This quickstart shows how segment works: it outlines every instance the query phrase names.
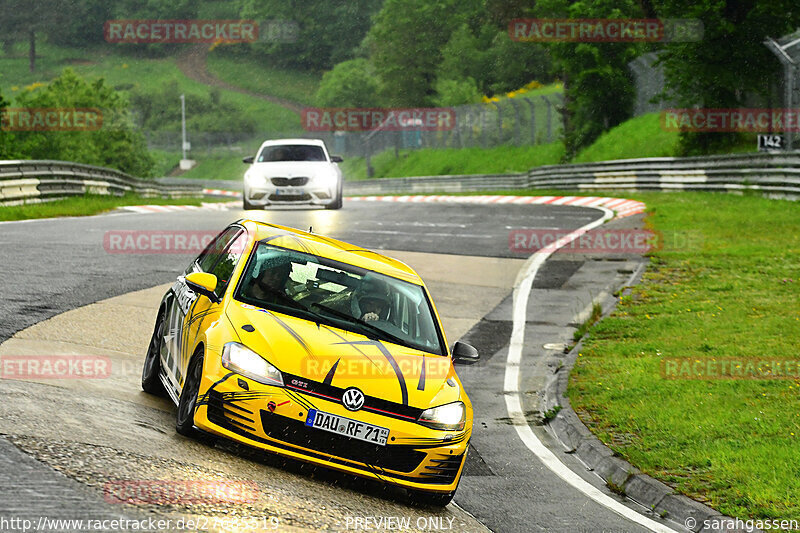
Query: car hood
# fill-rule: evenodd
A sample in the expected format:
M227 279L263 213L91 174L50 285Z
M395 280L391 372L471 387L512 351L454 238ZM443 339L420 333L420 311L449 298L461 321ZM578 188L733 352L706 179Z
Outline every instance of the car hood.
M460 398L460 387L446 384L448 378L455 376L451 359L383 341L373 341L362 335L324 324L319 324L292 316L255 307L248 304L232 301L225 312L243 344L266 359L283 373L286 381L294 379L323 383L340 388L357 387L366 395L392 402L422 409L455 401ZM255 328L251 333L242 328L247 324Z
M334 172L333 164L328 162L263 162L263 163L254 163L248 172L267 177L313 177L322 173Z

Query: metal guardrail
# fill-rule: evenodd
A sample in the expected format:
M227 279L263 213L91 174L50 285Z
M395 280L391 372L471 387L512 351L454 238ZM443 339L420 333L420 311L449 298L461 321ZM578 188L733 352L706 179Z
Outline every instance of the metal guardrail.
M404 193L459 192L513 189L608 190L693 190L727 192L759 191L767 195L795 199L800 198L800 154L772 154L768 153L680 158L651 158L607 161L596 163L541 166L519 174L460 175L405 178L388 178L347 182L345 190L347 195L368 195Z
M202 196L202 189L196 185L164 185L151 181L139 179L116 170L106 168L61 161L35 160L36 161L18 160L14 161L0 161L0 205L13 205L51 200L89 193L120 196L126 193L135 193L147 197L166 197L177 198Z

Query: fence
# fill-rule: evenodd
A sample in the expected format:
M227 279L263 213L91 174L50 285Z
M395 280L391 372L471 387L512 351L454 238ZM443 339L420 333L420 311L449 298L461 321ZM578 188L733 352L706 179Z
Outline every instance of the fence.
M249 133L219 133L189 132L191 146L190 157L227 157L231 155L253 155L262 141L269 139L286 138L322 138L332 153L349 157L365 157L389 150L428 148L446 148L493 147L501 145L530 145L556 142L562 128L562 119L559 109L563 102L563 95L557 92L547 95L510 98L494 102L453 107L456 116L455 125L451 130L439 131L308 132L298 129L293 131ZM169 132L144 132L149 148L164 151L177 153L181 151L181 133Z
M71 196L82 195L88 193L119 196L131 192L148 197L165 196L173 198L202 196L202 189L195 185L164 185L151 181L141 180L112 169L59 161L0 161L0 205L14 205L52 200Z
M607 161L598 163L542 166L520 174L453 176L402 178L389 178L348 182L345 189L347 195L367 195L411 193L458 192L512 189L607 190L693 190L727 192L757 191L769 196L800 199L800 154L785 154L775 153L682 158L655 158Z

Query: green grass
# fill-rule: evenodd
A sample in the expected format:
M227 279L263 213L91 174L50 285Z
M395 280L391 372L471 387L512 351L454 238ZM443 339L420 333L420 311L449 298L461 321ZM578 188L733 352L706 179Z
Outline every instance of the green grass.
M751 361L791 358L800 361L800 261L800 204L751 196L685 192L680 194L659 193L626 195L647 202L652 225L666 236L664 249L656 252L641 284L625 297L613 314L592 328L570 379L569 396L580 417L609 447L646 473L669 484L682 493L708 503L721 512L738 517L800 519L800 478L797 466L797 451L800 447L800 380L669 380L661 377L660 366L663 358L689 358L701 361L729 358Z
M237 180L241 181L248 166L241 161L246 154L241 155L235 155L218 157L204 158L198 161L198 165L189 171L181 175L181 177L190 178L214 180Z
M678 148L679 134L675 132L667 132L661 128L659 113L651 113L631 119L604 133L593 144L582 151L576 156L573 162L578 163L584 163L608 160L647 157L666 157L675 156Z
M182 154L162 150L152 149L148 151L155 161L154 176L161 177L167 176L172 170L178 166L182 156Z
M200 198L182 198L178 199L145 197L137 195L126 195L121 197L94 195L86 195L56 201L13 206L0 206L0 221L8 221L69 216L83 216L94 215L128 205L193 205L198 206L205 202L226 201L213 199L209 200Z
M11 100L26 86L36 82L46 82L58 76L64 68L70 67L88 79L104 78L109 85L123 91L136 89L155 93L172 80L177 81L180 90L186 94L207 95L210 90L208 86L187 78L178 68L174 58L140 58L126 52L131 47L99 46L88 49L72 49L64 47L55 47L43 42L36 46L41 57L37 60L37 72L29 74L25 47L20 44L15 47L15 55L11 58L0 55L0 87L6 99ZM255 97L228 90L221 90L222 100L235 106L257 121L259 130L280 132L299 131L301 127L299 116L286 108Z
M375 171L375 178L443 175L452 174L507 173L522 172L536 166L558 163L563 154L563 146L559 142L545 145L527 146L501 146L493 148L435 149L401 150L399 158L395 158L394 151L385 151L372 158L372 165ZM347 180L355 180L366 179L366 165L363 158L347 158L341 166Z
M208 69L214 75L232 85L260 94L273 96L310 106L314 105L316 92L321 80L321 76L316 74L303 72L277 69L253 59L238 57L216 53L211 53L208 58Z

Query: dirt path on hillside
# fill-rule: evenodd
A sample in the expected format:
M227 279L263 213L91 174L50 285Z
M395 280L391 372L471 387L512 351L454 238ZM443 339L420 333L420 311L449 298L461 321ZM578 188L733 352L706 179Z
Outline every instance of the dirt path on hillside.
M198 45L187 49L177 57L177 65L182 72L188 77L194 80L207 85L219 88L233 91L262 99L286 108L298 114L301 112L304 106L295 102L285 99L253 92L230 84L218 78L209 72L207 67L208 45Z

